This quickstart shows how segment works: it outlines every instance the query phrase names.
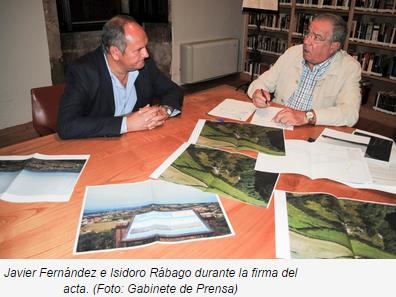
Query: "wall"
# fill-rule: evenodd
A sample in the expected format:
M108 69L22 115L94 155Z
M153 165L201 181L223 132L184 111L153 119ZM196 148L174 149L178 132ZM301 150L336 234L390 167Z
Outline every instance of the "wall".
M46 28L48 44L50 65L51 67L51 76L53 84L58 84L64 82L64 70L60 38L59 25L57 10L57 6L56 1L52 0L42 0L44 9L44 13Z
M175 82L180 83L180 44L190 42L200 41L224 38L236 38L240 40L239 61L239 70L241 71L242 67L243 37L243 27L242 0L171 0L172 40L172 59L171 74L172 78Z
M48 46L45 26L42 0L15 0L11 1L0 1L0 21L1 25L0 36L1 43L0 70L0 129L9 127L29 122L32 120L31 112L30 93L31 88L40 86L51 85L51 76Z

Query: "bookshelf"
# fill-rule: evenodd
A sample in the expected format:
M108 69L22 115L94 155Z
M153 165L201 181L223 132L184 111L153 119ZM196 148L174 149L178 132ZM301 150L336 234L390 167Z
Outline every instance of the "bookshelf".
M251 78L251 63L249 63L249 55L252 49L252 44L258 39L258 49L261 55L260 66L255 68L254 78L270 67L285 50L293 45L302 43L304 31L315 14L327 12L341 15L347 23L347 38L343 46L346 51L359 61L362 66L362 85L369 86L370 90L363 103L361 115L368 121L374 120L380 125L382 120L391 128L387 134L396 133L396 116L373 110L378 91L396 91L396 0L280 0L278 13L264 13L261 17L260 35L254 34L256 26L254 22L255 18L250 14L245 16L245 39L245 69L241 76L244 79Z

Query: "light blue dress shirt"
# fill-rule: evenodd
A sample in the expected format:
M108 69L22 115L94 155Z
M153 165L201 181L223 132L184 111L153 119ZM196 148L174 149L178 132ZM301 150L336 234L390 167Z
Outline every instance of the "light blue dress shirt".
M139 74L139 70L128 72L128 78L126 86L124 87L117 77L113 74L109 67L106 55L104 55L107 67L111 78L114 96L115 106L115 111L114 116L123 116L123 118L120 133L122 134L127 132L127 119L126 115L131 113L137 101L137 96L136 89L134 84Z

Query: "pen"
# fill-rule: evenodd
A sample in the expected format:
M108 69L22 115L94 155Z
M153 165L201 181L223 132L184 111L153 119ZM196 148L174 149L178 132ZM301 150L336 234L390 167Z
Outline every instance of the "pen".
M325 138L326 138L340 141L353 144L367 146L368 144L358 142L349 140L342 139L331 136L325 135L320 135Z
M266 100L266 104L270 105L270 101L266 99L268 98L266 97L263 89L260 89L261 93L261 94L264 98Z

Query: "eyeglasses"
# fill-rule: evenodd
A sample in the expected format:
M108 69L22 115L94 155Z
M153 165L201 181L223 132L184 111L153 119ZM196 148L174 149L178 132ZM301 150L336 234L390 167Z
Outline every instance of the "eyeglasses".
M312 38L314 42L323 42L327 40L327 39L322 36L318 34L313 32L305 31L304 34L304 39L307 39L311 37Z

